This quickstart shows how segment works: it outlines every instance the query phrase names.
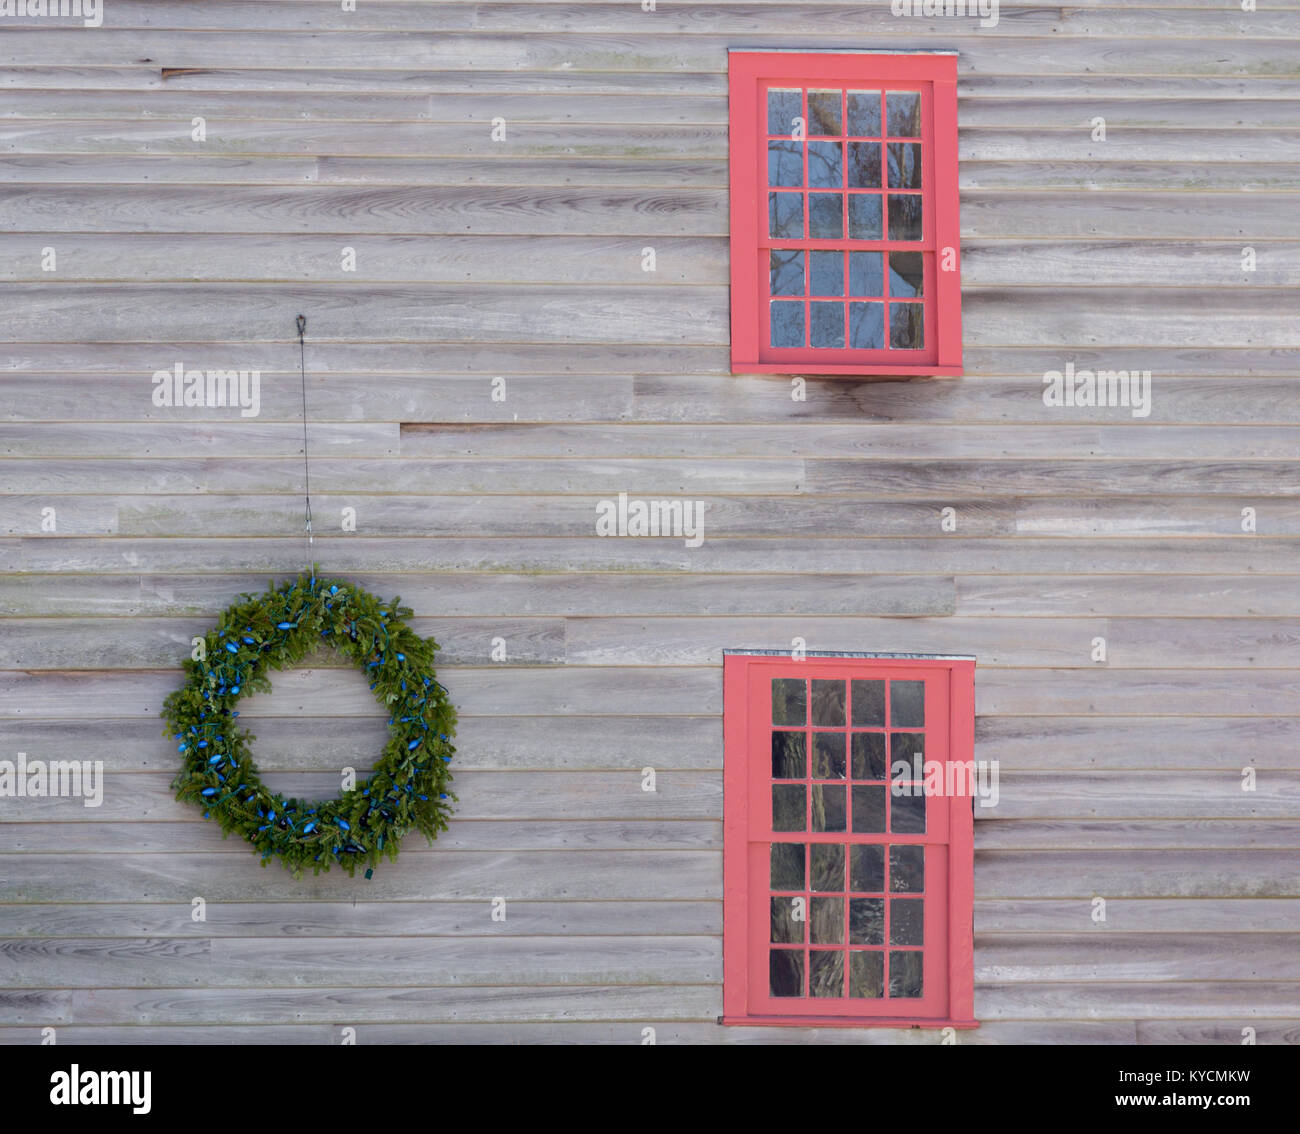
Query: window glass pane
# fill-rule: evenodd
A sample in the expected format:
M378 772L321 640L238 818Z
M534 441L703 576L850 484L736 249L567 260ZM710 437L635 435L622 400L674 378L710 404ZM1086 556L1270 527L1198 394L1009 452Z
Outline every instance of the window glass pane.
M890 890L894 892L922 892L924 888L924 847L919 845L895 845L890 848Z
M887 780L886 770L885 733L865 733L859 732L852 735L852 759L851 764L852 778L859 780Z
M868 893L884 891L884 847L877 844L869 845L853 845L850 849L850 887L851 891Z
M849 906L849 944L884 945L884 898L851 898Z
M853 726L885 726L885 682L881 680L854 680L851 685L852 721ZM873 253L854 253L854 255L880 255Z
M839 950L815 950L810 953L811 963L809 981L810 995L814 997L842 997L844 976L843 963L844 953Z
M846 790L844 786L828 785L811 785L811 830L817 832L841 832L845 830L846 810Z
M848 147L848 187L853 188L879 188L881 184L881 167L880 144L872 142L849 142Z
M802 296L804 292L804 254L803 250L779 249L771 249L769 255L771 294L775 296Z
M804 726L807 722L806 683L804 679L777 678L772 680L772 724L779 726Z
M811 295L830 296L838 296L843 294L844 278L844 253L832 251L814 251L810 255L810 291Z
M793 192L770 192L769 197L769 235L775 238L800 239L804 236L803 217L803 197L801 193Z
M809 193L809 237L813 239L838 239L843 237L843 195L838 193Z
M843 779L846 773L845 734L841 732L818 732L813 734L813 750L812 775L814 779Z
M771 949L769 953L769 994L773 997L801 997L803 993L803 950L781 949Z
M847 96L847 110L848 128L847 133L851 136L863 136L868 137L879 136L881 120L879 91L848 91Z
M813 679L811 683L812 691L812 711L811 718L813 726L843 727L846 721L845 714L846 682L842 680Z
M878 194L858 194L849 195L849 236L853 239L869 240L882 239L882 224L881 199Z
M845 848L843 844L814 843L812 847L811 876L811 890L821 892L843 892L845 879Z
M806 788L802 785L781 784L772 786L772 830L781 832L802 831L806 829Z
M890 91L886 97L888 133L891 137L919 137L921 132L920 125L921 102L919 93Z
M808 95L808 135L838 136L842 134L841 111L841 90L809 90Z
M905 681L895 680L890 683L890 724L891 728L924 727L924 681Z
M850 303L850 345L855 349L882 349L884 345L884 303Z
M769 182L770 186L794 187L803 186L803 160L801 143L794 141L769 141L768 146L768 166Z
M772 843L770 850L770 873L771 889L780 891L805 890L805 843Z
M883 982L884 956L882 952L870 951L851 951L850 958L849 994L854 997L883 998Z
M888 168L888 184L890 188L907 188L918 189L922 188L921 167L921 144L892 142L888 146L887 162Z
M800 302L772 302L771 307L771 346L778 348L801 347L805 345L804 303Z
M890 945L919 946L923 945L923 910L924 900L920 898L897 898L890 901Z
M926 829L926 813L925 808L926 800L923 794L914 795L893 795L891 799L891 831L895 833L912 834L924 834Z
M804 939L804 931L805 921L796 918L795 914L797 903L803 899L788 897L772 897L770 901L771 918L770 916L771 929L770 940L774 943L802 943Z
M810 305L811 311L811 346L821 348L841 349L844 345L844 304L836 302L824 302L812 301Z
M808 178L810 187L837 188L843 187L843 154L842 143L812 140L808 144Z
M794 121L802 116L802 91L798 89L771 89L768 93L768 133L790 136L794 133Z
M806 735L802 732L779 732L772 733L772 775L774 779L802 779L806 774Z
M890 951L890 960L889 997L894 998L916 998L923 996L922 969L923 952L919 951Z
M879 252L865 252L855 251L850 253L849 285L849 294L855 296L879 296L883 294L883 254ZM854 682L855 686L868 683ZM883 687L883 681L875 683Z
M921 253L900 252L889 255L890 276L890 295L896 297L910 296L919 297L923 294L923 257Z
M921 303L890 304L890 347L896 349L920 349L924 347L923 308Z
M889 240L909 241L922 239L922 197L918 194L889 194Z
M810 928L810 941L814 944L841 944L844 940L844 899L840 897L813 897L811 901Z
M886 784L878 785L854 786L852 800L853 805L852 828L855 833L882 833L885 829Z

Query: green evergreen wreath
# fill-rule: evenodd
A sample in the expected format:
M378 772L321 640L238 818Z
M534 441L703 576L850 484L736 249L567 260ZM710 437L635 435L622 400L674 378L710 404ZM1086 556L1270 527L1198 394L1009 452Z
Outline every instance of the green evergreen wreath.
M314 571L259 595L241 595L204 639L203 659L187 661L188 682L166 698L162 714L182 756L183 767L173 784L178 799L194 803L219 822L225 834L237 831L261 853L263 866L274 855L298 878L306 866L318 874L337 861L350 875L364 863L368 879L380 857L395 858L402 836L413 827L432 840L448 826L450 770L456 715L445 690L436 680L433 663L437 642L421 638L401 620L413 613L396 598L387 604L344 580L318 580ZM337 799L316 803L272 794L261 782L247 742L255 738L236 725L238 699L246 692L271 690L267 670L295 667L323 641L334 646L363 669L377 698L390 711L389 739L369 778Z

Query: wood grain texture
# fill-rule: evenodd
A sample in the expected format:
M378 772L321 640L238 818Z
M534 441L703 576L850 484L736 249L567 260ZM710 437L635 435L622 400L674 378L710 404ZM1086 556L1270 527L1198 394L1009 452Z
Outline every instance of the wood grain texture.
M1300 281L1300 99L1293 76L1300 15L1289 2L1248 13L1214 0L1002 5L999 21L902 19L858 0L637 4L574 0L476 4L374 0L351 12L305 0L117 0L93 36L45 19L9 20L0 44L0 296L7 318L0 377L0 757L103 759L105 799L0 799L0 1043L33 1043L52 1025L61 1044L330 1044L349 1026L367 1043L640 1043L651 1026L659 1043L939 1043L935 1029L721 1028L721 650L740 646L977 654L976 754L1000 768L998 806L975 809L976 1029L957 1043L1171 1044L1299 1043L1300 620L1295 543L1300 534L1300 348L1287 292ZM825 48L957 49L965 378L857 381L729 373L727 48ZM290 878L172 797L175 754L156 718L190 643L236 596L303 568L301 398L292 318L306 312L315 551L325 569L411 605L459 711L456 820L432 847L416 838L372 879ZM268 783L323 795L380 751L387 719L356 672L318 659L242 704ZM705 540L597 538L596 505L619 494L706 504ZM151 374L175 366L260 371L260 413L153 405ZM1067 366L1152 371L1151 411L1044 405L1043 375Z

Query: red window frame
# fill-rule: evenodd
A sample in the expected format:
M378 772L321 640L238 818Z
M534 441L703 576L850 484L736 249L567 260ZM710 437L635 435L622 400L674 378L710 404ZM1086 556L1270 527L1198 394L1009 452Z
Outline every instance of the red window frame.
M971 761L974 748L974 658L820 655L794 661L787 653L727 651L724 660L724 1025L973 1027L973 802L969 792L923 795L924 830L903 833L889 789L885 830L855 832L852 811L859 798L855 781L875 777L860 771L852 738L860 731L883 733L880 752L891 754L895 729L923 733L924 761ZM818 730L816 711L808 713L806 726L774 721L773 680L803 681L807 707L822 691L812 681L843 683L842 724L823 731L844 734L848 763L840 778L821 781L838 788L849 815L839 831L818 832L813 805L818 778L812 752ZM846 918L842 942L818 950L812 912L805 915L801 941L779 935L773 918L792 885L772 878L777 843L803 844L805 912L811 910L821 888L827 890L832 930L841 912ZM883 686L882 725L858 723L853 702L858 682L922 682L924 719L919 729L891 705L892 685ZM805 777L776 775L773 734L804 731ZM803 831L787 823L774 830L774 788L787 790L804 783L809 807ZM922 995L890 989L895 950L921 955ZM801 955L801 993L774 996L768 969L788 953ZM908 914L921 913L922 942L894 936L890 924L896 898L910 896ZM815 878L818 845L828 857L840 847L849 868L839 887ZM867 972L867 953L880 955L875 972L885 974L879 995L853 995L850 972ZM880 937L854 937L854 902L876 903ZM860 883L853 864L877 845L874 862L888 864L889 877ZM813 968L843 981L841 995L811 995ZM895 863L923 863L923 879L896 884ZM839 953L840 976L811 957ZM915 821L917 803L908 803L908 812Z
M729 55L730 134L731 362L733 373L960 375L962 371L956 60L953 53L883 53L757 52L732 49ZM784 239L768 235L768 141L768 120L767 91L782 88L803 87L804 122L809 121L806 90L820 88L878 92L912 91L921 93L920 153L921 161L922 238L914 241L889 240L888 148L891 136L883 106L877 139L885 167L879 188L859 190L843 186L845 216L842 239L810 239ZM924 267L921 302L924 332L922 349L890 348L890 271L882 272L883 348L850 348L852 305L844 316L844 348L810 346L812 314L805 301L804 347L771 347L769 255L773 249L804 249L806 294L811 294L812 251L921 253ZM850 239L847 221L851 198L877 196L885 219L880 240ZM808 147L804 147L803 212L809 212ZM842 139L852 145L854 134L810 136L809 141ZM915 190L895 188L896 193L915 196ZM841 126L849 130L846 112Z

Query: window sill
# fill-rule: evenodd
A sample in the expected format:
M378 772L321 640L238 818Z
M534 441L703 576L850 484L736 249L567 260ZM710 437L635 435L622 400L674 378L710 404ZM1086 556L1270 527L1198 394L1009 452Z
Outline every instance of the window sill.
M844 1028L872 1028L877 1027L935 1029L950 1028L968 1030L978 1028L979 1022L975 1020L887 1018L866 1017L770 1016L718 1016L718 1023L725 1026L835 1027Z

